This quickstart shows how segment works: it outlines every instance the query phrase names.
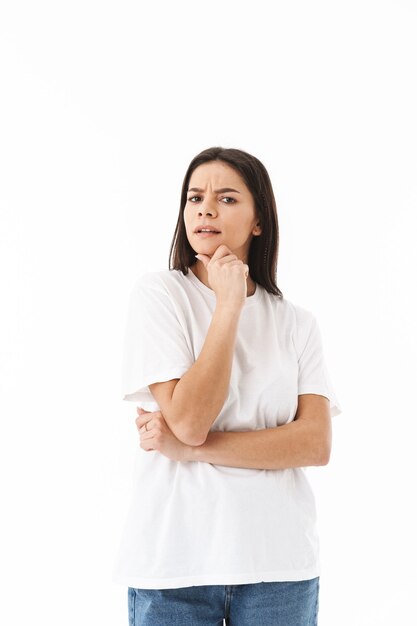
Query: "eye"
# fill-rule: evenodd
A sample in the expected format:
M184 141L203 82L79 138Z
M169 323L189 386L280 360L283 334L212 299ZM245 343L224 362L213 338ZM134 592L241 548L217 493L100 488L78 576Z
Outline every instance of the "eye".
M233 201L231 203L235 203L236 201L234 198L230 197L223 197L220 199L225 200L229 200ZM202 198L199 196L192 196L188 198L188 201L194 203L196 203L192 201L197 198ZM228 204L231 202L226 202L226 204Z

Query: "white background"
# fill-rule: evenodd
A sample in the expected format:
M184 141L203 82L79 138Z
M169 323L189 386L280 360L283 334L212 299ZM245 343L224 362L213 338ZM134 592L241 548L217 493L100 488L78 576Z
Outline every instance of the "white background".
M168 268L169 250L178 214L181 184L190 160L200 151L214 145L240 148L257 156L268 169L276 196L280 229L278 284L285 297L313 311L321 326L328 368L344 412L335 418L331 464L308 470L316 494L322 550L320 626L386 626L415 623L416 553L414 387L416 376L415 236L417 136L416 109L417 12L415 2L378 0L268 2L264 1L158 2L95 1L39 2L3 2L0 15L0 122L1 420L0 454L2 487L1 546L1 623L16 624L122 626L127 623L127 589L111 582L111 569L129 501L134 452L139 444L135 404L121 401L120 380L122 345L129 293L137 274Z

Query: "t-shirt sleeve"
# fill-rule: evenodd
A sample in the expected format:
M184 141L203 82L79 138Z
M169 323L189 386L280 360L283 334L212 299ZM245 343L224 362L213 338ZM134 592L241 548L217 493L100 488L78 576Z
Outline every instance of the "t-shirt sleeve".
M299 352L298 355L298 395L311 393L322 395L328 398L330 402L330 413L332 417L339 415L342 411L341 405L336 395L326 364L321 333L318 323L314 315L305 309L298 308L298 323L297 340Z
M130 294L122 360L122 400L139 402L145 410L158 410L158 406L149 389L149 384L180 378L190 368L194 361L184 327L181 323L172 297L164 285L157 281L153 272L143 275L137 279Z

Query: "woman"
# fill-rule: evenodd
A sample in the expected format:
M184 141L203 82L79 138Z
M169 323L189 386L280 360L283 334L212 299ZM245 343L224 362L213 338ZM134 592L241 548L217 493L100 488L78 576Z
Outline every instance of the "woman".
M112 580L128 585L129 626L221 626L223 620L231 626L313 626L317 624L319 581L319 561L314 498L303 468L328 463L331 445L331 417L341 412L325 363L319 326L312 312L285 299L275 282L278 251L278 220L271 182L265 167L257 158L241 150L215 147L203 151L192 160L184 178L178 221L171 248L172 268L139 276L132 290L127 326L123 367L123 399L141 403L136 421L140 439L132 500Z

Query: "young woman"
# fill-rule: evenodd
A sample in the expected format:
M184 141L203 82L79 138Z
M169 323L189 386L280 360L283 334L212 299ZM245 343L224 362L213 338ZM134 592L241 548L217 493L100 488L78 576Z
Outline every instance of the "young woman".
M171 249L172 269L141 274L131 292L123 366L123 399L140 403L136 423L140 436L132 500L112 578L128 587L129 626L221 626L224 619L229 626L315 626L318 620L319 560L314 497L303 468L328 464L331 446L331 417L341 412L325 363L320 330L314 314L285 298L275 283L279 241L276 205L270 178L261 161L242 150L213 147L198 154L189 165L183 183L179 214Z

